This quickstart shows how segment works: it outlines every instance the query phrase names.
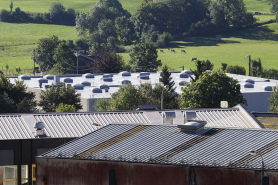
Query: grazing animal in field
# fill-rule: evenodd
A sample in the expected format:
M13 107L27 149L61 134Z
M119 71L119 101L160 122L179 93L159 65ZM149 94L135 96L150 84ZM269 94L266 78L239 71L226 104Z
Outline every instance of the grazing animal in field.
M191 62L192 61L197 60L197 58L192 58Z
M181 53L186 53L186 51L185 50L181 50Z
M171 50L171 52L175 52L175 50Z
M162 50L160 50L160 53L164 53L164 51Z

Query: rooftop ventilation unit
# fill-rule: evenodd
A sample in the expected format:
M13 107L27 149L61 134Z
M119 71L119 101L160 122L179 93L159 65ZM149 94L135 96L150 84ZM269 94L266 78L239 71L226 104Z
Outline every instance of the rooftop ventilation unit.
M79 90L83 90L84 89L84 85L80 84L73 84L74 89Z
M112 78L113 76L113 74L105 74L104 73L103 78Z
M157 109L157 105L138 105L137 111L138 110L156 110Z
M149 76L147 75L144 76L138 75L138 79L139 78L143 80L149 80Z
M179 86L185 86L185 83L189 83L185 81L180 81L179 84Z
M273 87L271 86L262 86L261 88L265 91L273 91Z
M19 78L21 80L31 80L31 77L28 75L20 75Z
M112 77L106 78L101 77L100 79L105 82L112 82L113 80L113 78Z
M196 113L196 111L185 111L183 114L184 119L184 123L189 122L187 121L195 120L197 116Z
M181 72L184 73L185 73L189 75L193 75L192 71L190 70L185 70Z
M60 76L56 75L54 77L54 85L60 84Z
M175 112L173 111L166 111L168 112L164 111L162 117L163 115L163 124L173 124L174 121L173 120L176 116Z
M121 74L119 75L124 76L131 76L131 74L129 72L125 71L119 73Z
M256 82L254 80L250 79L245 79L244 82L254 84Z
M246 82L248 83L245 83L243 84L244 88L254 88L254 85L250 83Z
M35 137L38 138L47 137L46 133L45 132L45 126L43 122L39 121L37 122L36 122L34 126L35 130Z
M149 76L150 74L150 72L140 72L140 74L138 75L143 76Z
M121 84L128 84L132 82L128 80L123 80L119 82L121 82Z
M69 88L73 86L71 84L67 84L66 87Z
M50 85L46 84L47 85L44 85L45 90L46 89L50 88Z
M94 78L94 74L88 73L84 74L83 73L82 77L87 78Z
M87 81L82 81L81 84L85 86L91 86L91 83Z
M180 78L189 78L189 75L186 73L180 73Z
M220 103L220 107L223 108L228 108L228 101L221 101Z
M207 123L206 121L191 121L193 122L188 122L183 125L178 125L177 127L181 129L182 132L191 132L195 133L199 131L204 129L204 128Z
M69 78L66 78L62 81L65 83L73 83L73 79Z
M103 85L100 85L100 89L109 89L109 86L105 84L101 84Z
M48 80L44 78L39 78L38 81L40 83L48 83Z
M54 80L54 75L45 75L44 78L50 80Z
M95 88L91 91L94 93L102 93L102 90L99 88Z

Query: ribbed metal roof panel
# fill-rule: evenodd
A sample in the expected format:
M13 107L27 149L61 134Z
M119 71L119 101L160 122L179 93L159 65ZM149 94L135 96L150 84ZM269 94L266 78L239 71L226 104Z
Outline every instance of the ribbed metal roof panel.
M217 166L227 167L250 168L261 168L261 160L259 155L255 156L250 155L250 150L257 150L263 156L266 169L278 169L278 161L277 157L278 151L278 131L265 130L221 128L206 128L196 133L182 132L174 125L169 126L161 125L143 125L117 124L111 124L62 146L42 155L42 157L52 157L75 158L82 157L82 153L90 151L85 158L91 160L104 160L123 161L136 162L159 163L166 163L184 165L194 165ZM138 130L139 127L143 129Z
M150 123L150 122L143 112L114 112L112 113L85 113L63 114L39 114L34 116L36 120L44 122L45 126L45 131L47 135L54 138L59 137L80 137L93 131L103 126L113 123Z
M23 139L34 138L34 136L28 126L24 121L21 116L14 115L16 116L10 115L6 115L8 116L0 116L0 140L17 139Z
M207 126L210 127L224 127L243 128L261 128L261 126L253 119L251 117L247 112L243 112L246 110L232 109L222 109L224 110L218 109L220 110L196 110L196 116L197 114L196 120L203 120L207 121Z

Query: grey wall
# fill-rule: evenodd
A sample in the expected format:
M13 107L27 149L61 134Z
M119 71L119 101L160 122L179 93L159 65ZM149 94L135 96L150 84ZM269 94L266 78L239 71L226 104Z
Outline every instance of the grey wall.
M268 109L269 105L270 105L268 100L272 92L258 92L254 93L250 92L251 93L242 93L247 102L248 105L246 106L247 110L251 111L260 112L268 112Z

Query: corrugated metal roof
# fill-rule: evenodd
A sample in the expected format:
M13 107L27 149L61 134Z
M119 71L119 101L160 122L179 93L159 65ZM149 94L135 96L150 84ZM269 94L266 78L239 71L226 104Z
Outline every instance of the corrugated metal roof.
M17 139L23 139L34 138L34 136L28 126L24 121L21 116L15 116L9 115L11 116L6 115L8 116L0 116L0 140Z
M134 162L157 163L162 163L184 165L195 165L214 166L244 168L261 168L261 160L259 156L250 156L250 150L256 150L260 152L264 159L266 169L278 169L278 160L277 156L278 152L278 131L257 129L208 128L206 128L196 133L189 133L181 132L180 129L173 125L142 125L120 124L113 124L104 127L85 136L77 139L41 155L41 157L83 158L93 160L101 160L124 161Z
M41 121L45 123L45 131L48 136L53 137L79 137L89 133L103 126L113 123L150 123L150 122L143 112L108 112L104 113L77 113L71 114L67 113L63 114L39 114L34 116L37 121Z

